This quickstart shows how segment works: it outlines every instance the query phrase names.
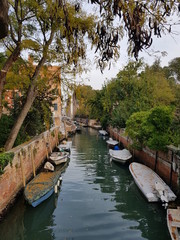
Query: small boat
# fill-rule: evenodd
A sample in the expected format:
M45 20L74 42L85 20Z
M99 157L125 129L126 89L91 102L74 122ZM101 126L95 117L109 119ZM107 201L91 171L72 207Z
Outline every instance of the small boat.
M139 163L134 162L130 164L129 169L133 177L135 182L146 198L147 198L148 202L155 202L162 201L162 202L166 208L169 201L175 201L176 197L176 196L170 188L154 171L148 167L144 165Z
M112 159L113 160L119 163L125 164L128 160L132 158L132 156L129 150L125 149L121 150L114 150L110 149L109 152L110 156Z
M81 133L82 129L81 129L80 125L76 125L76 131L77 133Z
M179 240L180 238L180 209L167 209L167 223L170 235L171 235L171 239L174 240Z
M72 141L64 141L63 143L57 146L57 147L59 150L60 151L66 151L70 152L72 144Z
M54 152L49 156L51 157L49 157L52 162L56 165L58 165L62 163L66 162L69 156L69 153L67 152Z
M99 135L102 136L107 136L108 134L109 133L104 130L99 130Z
M54 167L50 162L46 162L44 166L44 169L50 171L54 172L52 171L54 171Z
M58 184L59 184L60 179L61 171L55 171L53 172L42 172L39 174L27 184L24 191L24 195L27 202L34 207L38 206L41 203L47 199L53 194L55 186Z
M111 138L109 138L106 142L109 146L110 147L115 147L113 146L118 145L119 142L115 140L114 140Z

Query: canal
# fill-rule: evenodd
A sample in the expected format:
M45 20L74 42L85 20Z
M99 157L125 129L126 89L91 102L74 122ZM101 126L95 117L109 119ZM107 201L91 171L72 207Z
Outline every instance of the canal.
M0 240L6 240L81 240L139 240L145 239L152 240L170 240L170 236L167 228L166 219L166 212L160 204L148 203L136 186L127 166L123 166L110 162L107 145L105 140L97 136L97 131L89 128L83 128L82 134L76 134L73 138L73 143L70 161L66 169L62 175L63 179L60 191L58 195L54 195L36 208L29 206L24 200L23 196L21 196L6 217L0 224Z

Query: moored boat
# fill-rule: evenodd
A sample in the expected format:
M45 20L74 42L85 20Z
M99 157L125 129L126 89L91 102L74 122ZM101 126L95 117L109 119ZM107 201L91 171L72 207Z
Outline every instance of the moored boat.
M167 207L168 202L173 201L175 201L176 197L176 196L170 188L154 171L148 167L144 165L139 163L134 162L130 164L129 169L133 177L135 182L146 198L147 198L148 202L155 202L162 201L165 206Z
M39 174L27 184L24 191L24 195L27 202L34 207L38 206L41 203L47 199L53 194L55 185L57 184L61 174L61 171L56 171L52 172L42 172Z
M66 162L69 156L69 153L67 152L54 152L49 156L51 157L49 157L52 162L56 165L58 165L62 163Z
M72 141L64 141L63 143L58 145L57 148L61 151L66 151L70 152L72 144Z
M114 140L111 138L110 138L105 142L110 146L108 147L113 147L117 145L118 145L119 142L115 140Z
M132 157L132 156L129 150L125 149L121 150L114 150L110 149L109 152L110 156L112 159L113 160L119 163L124 164L129 161Z
M180 238L180 209L167 209L167 223L170 235L171 235L171 239L174 240L179 240Z
M102 136L108 136L108 132L107 132L104 130L99 130L99 135Z

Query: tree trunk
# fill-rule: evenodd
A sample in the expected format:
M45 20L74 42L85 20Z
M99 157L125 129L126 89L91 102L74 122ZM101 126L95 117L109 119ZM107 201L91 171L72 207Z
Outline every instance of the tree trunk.
M11 55L9 56L0 72L0 118L1 120L3 106L2 105L2 99L3 91L5 83L6 77L8 71L11 67L14 62L16 61L20 54L20 44L18 44Z
M21 127L31 107L36 96L35 87L31 85L28 91L28 93L26 101L17 119L15 124L14 125L6 142L5 146L4 146L6 151L10 150L13 146L18 134Z
M31 84L28 91L26 101L16 121L14 125L6 142L4 147L6 151L10 150L13 146L18 134L23 123L35 99L37 94L36 85L36 81L42 67L46 59L46 56L43 56L36 68L32 78L31 80Z
M0 0L0 39L1 39L7 36L8 32L8 7L9 9L8 4L8 0Z
M37 77L39 76L40 72L41 69L45 62L46 61L49 47L52 42L54 35L55 32L54 29L52 29L49 40L46 43L43 48L43 55L37 66L31 79L31 84L28 91L26 101L18 117L16 122L13 127L7 140L4 147L6 151L10 150L13 146L18 134L21 127L34 101L36 97L37 93L36 87Z

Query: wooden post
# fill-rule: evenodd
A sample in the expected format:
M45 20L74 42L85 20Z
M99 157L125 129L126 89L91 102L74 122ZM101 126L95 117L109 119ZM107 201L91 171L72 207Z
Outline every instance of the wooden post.
M48 143L46 141L44 134L43 135L43 139L45 144L46 150L46 154L47 160L49 156L48 149Z
M51 132L49 130L48 138L49 148L50 146L50 151L52 154L52 149L50 140L50 136Z
M57 132L57 136L56 147L57 147L59 143L58 134L58 130Z
M174 153L175 152L171 151L172 155L171 153L171 163L170 176L170 183L169 184L171 188L172 185L172 179L173 167L173 163Z
M30 146L31 150L31 158L33 170L33 174L35 178L36 175L35 167L34 160L34 155L32 147L32 145Z
M25 178L24 169L23 163L22 154L20 150L20 158L21 168L22 174L23 184L24 188L26 186L26 182Z

